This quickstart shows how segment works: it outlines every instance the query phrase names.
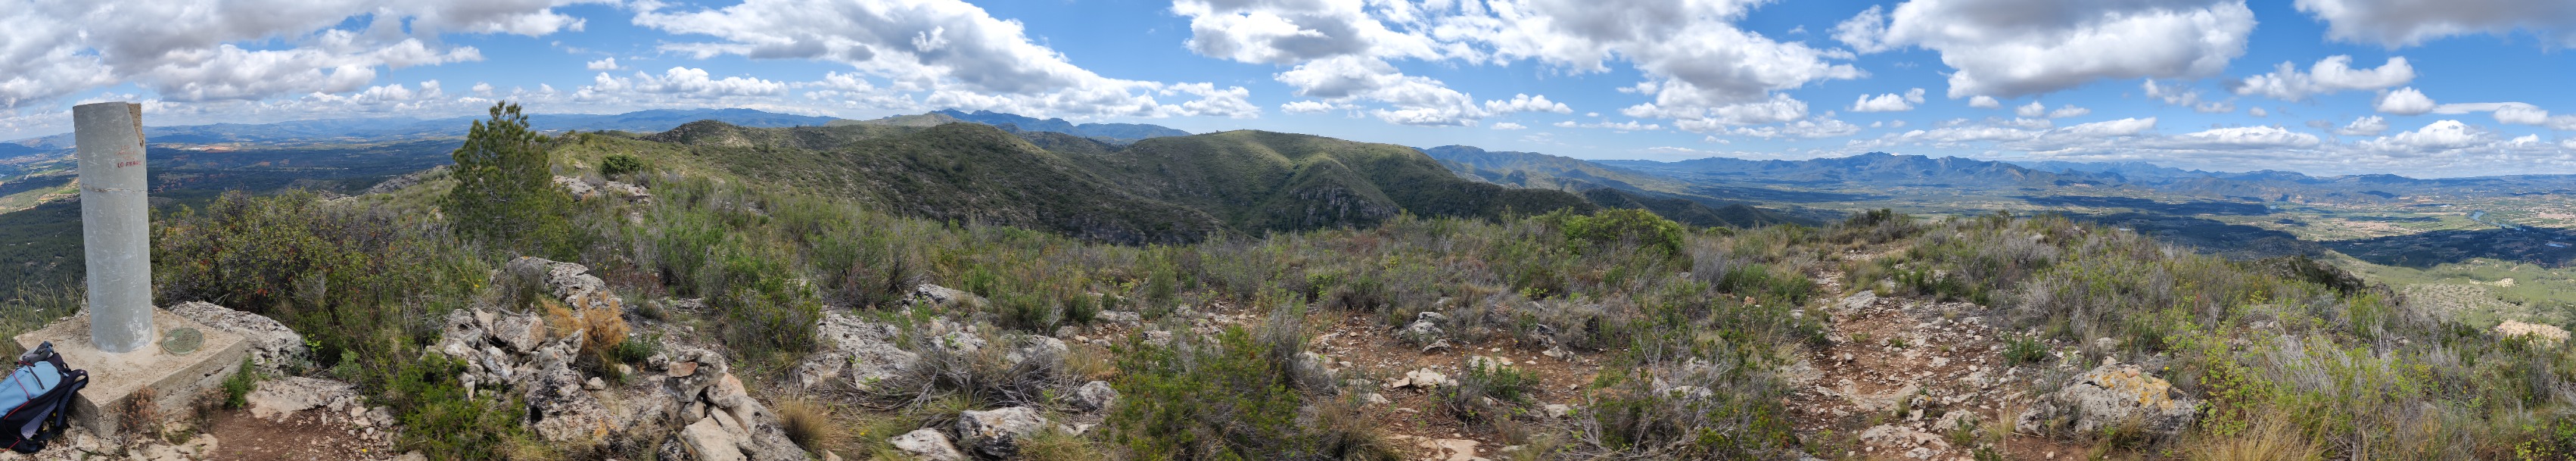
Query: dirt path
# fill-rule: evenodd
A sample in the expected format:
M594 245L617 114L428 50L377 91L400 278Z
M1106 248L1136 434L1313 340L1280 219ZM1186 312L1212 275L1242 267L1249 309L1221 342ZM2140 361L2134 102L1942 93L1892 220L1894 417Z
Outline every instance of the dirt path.
M1880 297L1866 288L1844 289L1840 271L1817 274L1821 292L1848 293L1821 306L1828 320L1830 347L1808 348L1789 376L1798 391L1789 401L1793 423L1815 456L1838 459L1929 460L1974 459L1976 448L1998 439L2004 441L1996 453L2008 459L2071 459L2082 454L2083 447L2009 434L2015 418L2033 399L2026 393L2033 369L2003 365L2004 334L1988 324L1983 305L1910 297ZM1867 260L1899 250L1854 256Z

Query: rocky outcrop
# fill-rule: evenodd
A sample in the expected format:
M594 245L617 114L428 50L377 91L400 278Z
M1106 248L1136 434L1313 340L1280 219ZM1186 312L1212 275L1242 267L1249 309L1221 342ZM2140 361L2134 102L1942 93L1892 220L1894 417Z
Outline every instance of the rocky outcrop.
M558 262L536 257L521 257L508 262L503 269L507 275L516 279L510 282L537 284L545 293L576 307L590 308L603 307L575 301L608 302L603 299L594 300L590 294L607 291L607 284L597 277L588 275L589 269L583 265L565 262Z
M626 379L614 385L607 375L590 375L575 366L588 335L581 331L551 332L539 313L495 311L477 307L449 312L442 327L443 336L430 351L460 360L468 366L459 379L474 399L506 392L526 405L523 423L544 440L559 443L660 444L656 451L667 459L770 461L803 461L808 455L787 438L775 415L751 395L720 352L664 340L661 352L646 359L644 369L615 364ZM535 258L513 259L495 277L496 287L515 287L580 308L575 315L624 312L618 298L584 266Z
M2568 332L2556 326L2545 324L2528 323L2511 320L2507 320L2497 325L2494 330L2498 336L2505 338L2528 337L2537 345L2544 347L2552 347L2567 340L2570 336Z
M882 381L899 377L921 360L919 354L900 349L893 343L900 332L894 325L871 323L835 312L827 312L817 326L818 333L830 346L823 351L810 355L800 363L793 373L800 387L810 388L829 382L845 382L854 389L872 389Z
M1018 454L1019 440L1033 435L1050 426L1050 422L1041 416L1037 410L1029 407L1010 407L987 411L962 411L954 426L960 440L966 450L978 456L989 458L1011 458Z
M2019 415L2015 429L2028 433L2053 434L2066 430L2089 434L2113 428L2131 428L2159 438L2173 435L2188 427L2195 417L2200 402L2186 397L2177 397L2178 392L2165 380L2147 373L2134 365L2104 364L2073 379L2066 387L2043 396L2036 407Z
M282 370L290 366L298 366L310 363L310 351L301 335L276 321L260 315L226 308L206 302L187 302L168 308L172 313L216 329L244 336L250 357L261 372L274 376L283 374Z

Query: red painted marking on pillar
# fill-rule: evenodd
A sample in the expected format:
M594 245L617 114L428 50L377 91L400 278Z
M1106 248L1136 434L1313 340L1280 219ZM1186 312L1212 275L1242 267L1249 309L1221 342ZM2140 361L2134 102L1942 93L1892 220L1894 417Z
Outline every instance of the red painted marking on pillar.
M116 164L116 168L121 168L125 167L139 165L143 162L137 161L124 161Z

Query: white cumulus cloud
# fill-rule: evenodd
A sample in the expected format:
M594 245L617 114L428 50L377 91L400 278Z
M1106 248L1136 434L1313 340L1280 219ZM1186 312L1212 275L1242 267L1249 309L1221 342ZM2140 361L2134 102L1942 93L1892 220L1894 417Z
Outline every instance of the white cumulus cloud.
M2364 70L2350 67L2351 57L2347 55L2338 55L2325 58L2312 65L2308 72L2302 72L2291 62L2280 63L2275 72L2249 77L2235 83L2233 91L2239 95L2258 95L2288 101L2303 101L2311 96L2351 90L2378 90L2407 84L2416 77L2415 71L2404 57L2393 57L2377 68Z
M408 2L388 0L350 0L315 2L206 3L130 0L14 2L0 7L0 109L20 107L119 82L132 82L170 102L241 101L307 93L342 93L366 90L381 69L482 60L476 48L441 44L445 33L502 33L538 36L582 28L583 21L553 11L564 2L545 0L477 0L442 2Z
M997 110L1035 116L1103 117L1108 116L1154 117L1204 115L1257 117L1258 107L1236 101L1240 92L1160 82L1108 78L1072 63L1067 56L1030 39L1020 22L996 18L982 8L959 0L749 0L723 8L687 9L656 2L638 2L633 23L677 35L713 37L711 41L676 40L661 45L662 49L703 58L726 54L758 59L809 59L847 64L862 74L887 80L894 91L927 91L926 104L933 106ZM1197 97L1179 104L1166 104L1155 96Z
M2328 37L2338 40L2396 47L2418 44L2431 39L2464 34L2506 34L2518 31L2530 33L2563 46L2576 45L2576 3L2557 0L2453 0L2431 1L2387 0L2299 0L2294 3L2298 9L2326 22Z
M2382 93L2374 104L2374 108L2379 112L2402 115L2417 115L2430 112L2438 106L2435 102L2421 92L2411 87L2404 87Z
M1859 97L1850 109L1854 112L1895 112L1912 110L1915 104L1924 102L1925 89L1919 88L1912 88L1902 95L1890 93L1873 96L1864 94Z
M1876 6L1836 27L1836 38L1865 53L1911 46L1939 52L1944 63L1957 71L1949 75L1949 97L1985 96L2013 97L2069 89L2094 80L2136 78L2194 78L2216 74L2243 52L2256 20L2242 0L2141 0L2110 2L2066 2L2058 0L1910 0L1882 13Z

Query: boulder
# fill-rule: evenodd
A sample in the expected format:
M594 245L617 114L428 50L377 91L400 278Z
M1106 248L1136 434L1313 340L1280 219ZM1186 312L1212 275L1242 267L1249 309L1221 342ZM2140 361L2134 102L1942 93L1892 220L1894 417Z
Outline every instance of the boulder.
M966 461L967 457L954 446L947 435L932 429L919 429L892 438L888 441L894 448L922 461Z
M1104 381L1091 381L1075 389L1068 397L1073 406L1081 410L1097 412L1106 410L1112 406L1119 395L1115 389Z
M1417 314L1417 320L1405 328L1402 333L1409 339L1419 342L1429 342L1440 338L1444 332L1439 324L1446 320L1446 316L1439 313L1426 311Z
M916 287L906 302L911 305L945 306L962 302L977 304L981 304L983 300L974 294L933 284L921 284Z
M430 349L451 357L471 361L474 353L484 346L492 339L488 324L480 319L486 315L478 315L481 311L469 309L456 309L450 311L442 325L442 334L439 342Z
M533 257L521 257L508 262L504 268L505 272L523 282L540 284L547 294L558 300L570 300L594 293L608 290L606 283L596 277L587 274L589 268L579 264L555 261Z
M2135 365L2105 364L2076 377L2065 387L2041 397L2036 407L2019 415L2015 428L2022 432L2047 434L2069 429L2077 433L2095 433L2110 428L2131 427L2157 438L2173 435L2188 427L2195 417L2200 402L2186 397L2177 397L2178 392L2165 380L2146 373Z
M537 315L530 313L500 314L493 323L492 332L494 339L514 353L532 353L545 341L545 327Z
M1012 458L1018 454L1018 439L1030 436L1050 426L1050 422L1043 418L1036 409L1028 407L1011 407L986 411L962 411L955 424L955 431L966 450L976 455L987 458Z
M711 418L703 418L683 428L678 438L695 461L747 461L739 447L742 438L724 429L720 423Z
M1061 367L1064 358L1070 351L1068 344L1064 341L1056 338L1043 336L1028 336L1021 347L1010 352L1005 358L1007 363L1017 365L1030 360L1036 360L1049 367Z
M817 327L819 336L829 341L830 347L809 357L798 366L796 373L800 385L809 388L829 380L844 379L856 389L871 389L875 383L900 376L921 359L918 354L900 349L893 343L901 332L892 325L871 323L835 312L826 312Z
M282 420L291 413L328 405L342 407L359 401L359 395L355 384L324 379L296 376L288 376L261 381L245 398L253 417L275 421Z
M172 313L216 329L244 336L249 355L262 372L277 376L282 367L288 364L309 362L310 351L301 335L278 322L260 315L230 309L204 302L189 302L168 308Z

